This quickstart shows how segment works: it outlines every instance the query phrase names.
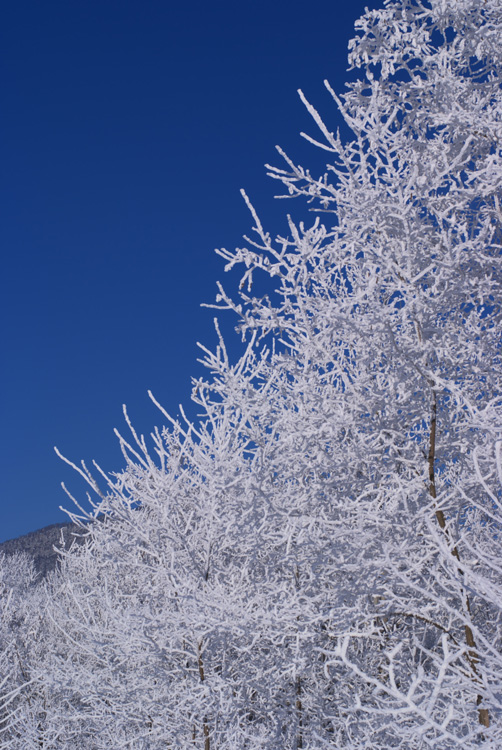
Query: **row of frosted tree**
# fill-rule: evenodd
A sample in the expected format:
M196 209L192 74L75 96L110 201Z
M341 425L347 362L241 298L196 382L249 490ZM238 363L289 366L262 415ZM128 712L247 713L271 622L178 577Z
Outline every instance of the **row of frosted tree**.
M176 422L163 412L166 426L145 441L128 421L130 437L120 439L127 467L117 476L76 466L90 486L89 503L72 517L80 519L83 542L61 552L60 568L40 583L26 558L3 558L0 568L0 747L4 750L324 750L502 748L502 373L501 366L502 6L500 0L387 0L383 9L365 12L349 47L351 80L342 96L325 84L343 119L342 132L332 132L304 97L320 135L306 138L324 150L329 164L319 178L284 155L284 167L269 169L290 196L306 199L315 212L309 225L289 219L285 237L270 238L248 200L255 226L243 249L219 251L229 269L242 269L240 287L233 295L220 285L215 307L232 310L242 342L241 357L231 357L219 332L216 350L203 349L206 377L194 382L193 399L201 416Z

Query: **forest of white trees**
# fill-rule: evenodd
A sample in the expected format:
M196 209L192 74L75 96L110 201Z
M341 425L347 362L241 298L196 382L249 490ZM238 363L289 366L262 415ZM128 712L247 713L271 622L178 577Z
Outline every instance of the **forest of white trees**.
M310 225L289 217L285 237L271 237L247 199L255 227L242 248L219 251L228 269L242 269L238 290L220 287L214 308L233 311L242 354L233 359L216 324L218 346L203 350L206 376L192 384L200 418L176 422L158 405L166 426L145 440L127 419L127 435L119 437L127 467L118 476L76 466L88 483L89 496L72 508L87 540L61 553L60 568L41 582L25 556L0 559L0 747L5 750L352 750L502 748L502 314L502 5L500 0L387 0L382 10L366 11L349 46L350 81L343 94L325 86L338 111L328 124L301 93L318 134L304 136L326 154L326 171L318 177L283 153L282 166L268 169L285 194L310 205Z

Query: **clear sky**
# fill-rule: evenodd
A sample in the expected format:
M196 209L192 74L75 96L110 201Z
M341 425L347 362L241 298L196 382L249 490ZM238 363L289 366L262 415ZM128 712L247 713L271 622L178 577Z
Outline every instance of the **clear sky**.
M279 0L174 2L170 0L27 0L2 4L0 30L1 281L1 393L0 542L67 518L58 507L70 505L59 484L63 481L82 498L86 487L54 454L54 444L72 460L96 461L107 471L119 471L123 463L113 428L123 429L122 403L139 431L147 433L164 419L147 398L149 388L172 414L189 401L191 376L200 374L196 341L214 345L213 312L199 305L214 300L217 280L225 281L222 263L213 248L238 246L252 223L238 191L244 187L270 232L285 232L285 213L298 211L296 203L272 200L279 186L265 176L264 163L282 164L273 147L279 143L298 162L321 171L322 155L298 137L301 130L316 132L295 91L301 87L334 129L342 123L322 83L325 77L340 91L345 79L347 44L364 6L378 7L372 0Z

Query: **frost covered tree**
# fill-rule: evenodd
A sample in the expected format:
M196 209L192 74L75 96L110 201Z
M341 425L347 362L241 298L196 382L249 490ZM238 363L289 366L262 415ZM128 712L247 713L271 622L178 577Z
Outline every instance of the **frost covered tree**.
M17 555L10 561L3 553L0 557L0 691L0 738L4 738L16 723L16 715L19 704L19 697L29 679L23 664L23 660L18 651L23 639L19 637L19 631L23 632L24 617L20 609L29 589L35 578L33 566L25 556Z
M323 140L306 137L331 154L327 172L318 179L286 157L287 169L270 169L293 196L303 196L334 219L306 230L290 224L291 238L277 247L257 222L255 247L224 254L230 266L244 263L244 284L259 269L279 281L280 305L266 297L244 296L245 307L238 307L222 292L222 301L241 315L243 329L278 336L289 355L283 382L292 393L284 429L278 437L283 458L290 448L289 469L299 463L317 499L328 502L327 525L339 536L333 560L340 576L347 559L344 607L324 627L333 634L333 645L321 648L330 668L348 667L358 687L350 683L346 706L355 705L354 724L358 733L366 722L374 744L381 733L382 746L413 746L413 742L459 746L486 735L501 701L495 690L500 679L499 600L482 596L484 575L492 582L500 557L498 490L487 490L483 477L493 475L494 448L500 438L500 251L501 118L500 49L501 12L500 3L389 2L382 11L369 12L358 22L359 36L351 43L349 61L360 74L341 98L327 86L354 138L347 141L332 133L305 99ZM306 518L315 506L308 492L302 492ZM472 553L479 545L485 549L484 568ZM483 730L472 724L475 714Z
M364 667L346 654L357 638L343 638L327 657L345 664L381 697L360 704L363 714L393 717L392 733L403 719L403 746L412 741L407 717L413 712L421 727L436 721L433 743L437 746L441 737L457 744L469 734L464 691L474 690L480 724L487 727L491 719L483 699L494 690L482 664L499 646L497 625L490 634L488 652L477 641L488 642L474 615L486 626L498 623L498 614L480 600L478 586L468 586L462 539L479 534L495 554L500 545L497 529L489 522L492 499L480 490L480 470L473 467L474 456L482 457L489 476L494 444L500 437L500 159L501 109L499 31L499 3L388 3L383 11L369 13L359 22L360 36L351 43L350 63L362 73L342 98L332 95L355 137L347 143L329 131L311 105L306 104L321 130L322 145L332 156L327 174L317 180L287 158L288 169L271 171L295 195L303 195L336 217L330 234L320 224L314 246L312 230L294 239L294 253L286 264L261 231L258 254L269 257L268 272L283 277L283 309L259 299L250 300L245 326L259 324L262 331L280 328L296 360L315 370L316 376L338 389L330 404L341 415L340 401L348 419L344 436L326 444L326 452L339 451L322 477L347 476L342 494L356 502L354 516L369 535L365 579L375 587L366 622L355 612L362 634ZM442 641L442 659L434 655L440 687L412 663L433 642ZM376 637L384 654L368 672L368 642ZM229 263L244 260L252 268L258 266L248 251L228 255ZM317 450L319 430L335 421L328 417L312 427Z
M0 747L4 750L22 748L26 750L54 746L50 743L59 736L59 728L55 720L54 703L51 696L52 690L46 690L48 683L45 661L45 652L54 650L57 644L49 639L45 616L46 598L34 567L33 560L23 552L9 556L0 554Z
M232 363L220 334L215 352L203 349L207 376L194 383L193 398L200 411L199 422L179 424L166 416L168 427L153 434L153 449L131 428L130 442L120 437L127 468L114 478L79 469L97 495L85 544L62 555L61 575L53 580L47 615L58 644L38 673L52 693L63 744L45 747L133 748L275 749L497 748L501 746L502 468L501 342L502 10L499 0L389 0L380 11L368 11L357 24L348 59L355 73L343 96L328 88L350 135L333 132L301 94L321 134L308 139L328 153L326 173L317 178L284 154L285 166L269 170L292 197L305 198L319 214L309 227L289 219L287 236L271 239L248 200L256 226L245 247L220 253L229 268L242 267L242 281L235 296L220 287L215 307L233 310L244 345L241 358Z

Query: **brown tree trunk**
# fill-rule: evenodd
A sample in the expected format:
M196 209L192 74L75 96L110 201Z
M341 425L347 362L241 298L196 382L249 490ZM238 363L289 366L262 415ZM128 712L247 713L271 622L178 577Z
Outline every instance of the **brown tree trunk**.
M205 676L203 663L202 658L202 641L197 643L198 666L200 679L202 683L205 681ZM204 750L210 750L210 737L209 728L206 717L204 717L203 720Z
M435 502L437 495L436 484L435 477L435 461L436 441L437 419L437 398L436 393L433 389L433 395L428 459L429 477L429 493ZM478 665L480 660L472 630L469 624L465 624L464 628L465 634L465 640L469 649L468 654L468 658L473 674L474 682L480 684L480 675ZM446 524L446 520L443 511L436 507L435 513L438 523L446 538L451 549L451 553L460 563L460 558L458 550L456 546L451 544L451 539ZM484 708L478 708L478 715L479 723L486 727L490 727L490 721L488 709ZM470 616L471 612L470 601L468 595L464 592L466 610ZM477 705L479 706L482 701L482 695L477 695ZM462 575L462 571L458 572Z
M296 706L298 726L297 733L297 750L302 750L303 746L303 709L301 695L302 697L301 678L297 676L296 685Z
M303 716L302 693L301 676L296 676L296 694L295 705L297 716L297 729L296 750L303 750ZM298 590L300 585L300 574L298 565L295 565L294 574L294 581L295 589ZM296 618L299 623L299 616Z

